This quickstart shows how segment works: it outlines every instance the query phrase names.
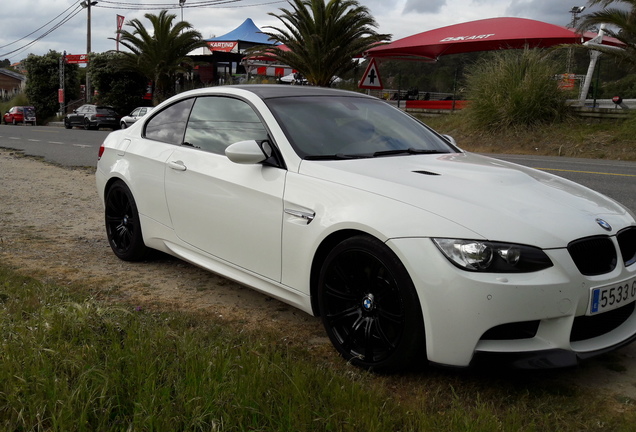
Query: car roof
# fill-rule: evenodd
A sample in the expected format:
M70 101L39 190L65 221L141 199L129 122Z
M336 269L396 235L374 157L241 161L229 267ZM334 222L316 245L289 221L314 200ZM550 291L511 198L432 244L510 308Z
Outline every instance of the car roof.
M338 96L361 97L369 97L367 95L350 91L322 87L308 86L286 85L253 84L251 85L236 85L232 87L249 91L255 94L262 99L267 99L281 97L321 96Z

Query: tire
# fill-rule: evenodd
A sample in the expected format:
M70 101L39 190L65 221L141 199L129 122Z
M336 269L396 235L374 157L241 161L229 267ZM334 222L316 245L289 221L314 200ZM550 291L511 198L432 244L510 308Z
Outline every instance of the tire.
M64 121L64 125L65 129L72 129L72 124L71 126L70 120L69 122L66 118Z
M139 261L144 259L147 255L149 250L144 243L140 221L136 204L130 190L123 182L118 180L107 190L105 201L105 221L107 236L111 248L117 257L125 261Z
M97 129L97 127L95 127L91 126L90 120L86 118L85 117L83 124L84 129L86 130L90 130Z
M421 307L413 284L404 266L390 249L375 238L364 236L357 236L346 240L336 246L328 255L320 271L317 294L322 322L333 345L346 360L359 367L378 372L394 372L407 370L416 365L424 363L426 359L424 329Z

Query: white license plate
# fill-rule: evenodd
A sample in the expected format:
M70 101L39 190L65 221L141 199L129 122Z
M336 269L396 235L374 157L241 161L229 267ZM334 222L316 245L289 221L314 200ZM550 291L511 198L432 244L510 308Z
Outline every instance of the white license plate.
M109 117L107 118L106 119L106 120L110 120L111 121L116 119L113 117Z
M591 293L590 308L590 315L596 314L619 308L636 300L636 277L618 284L593 289Z

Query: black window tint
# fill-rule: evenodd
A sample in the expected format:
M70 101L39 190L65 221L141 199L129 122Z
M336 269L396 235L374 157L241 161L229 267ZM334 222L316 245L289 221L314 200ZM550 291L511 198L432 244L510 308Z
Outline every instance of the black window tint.
M189 120L185 138L187 144L213 153L224 154L225 148L236 142L246 140L267 140L267 132L260 119L250 105L242 100L225 97L201 97L196 100Z
M194 99L187 99L176 103L164 109L158 113L147 123L145 133L146 138L154 140L178 145L182 143L185 127Z

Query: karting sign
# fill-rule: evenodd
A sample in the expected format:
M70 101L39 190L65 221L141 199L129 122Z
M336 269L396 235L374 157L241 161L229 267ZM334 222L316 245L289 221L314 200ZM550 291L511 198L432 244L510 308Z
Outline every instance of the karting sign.
M67 64L71 64L88 63L88 56L87 54L83 54L75 55L70 54L65 56L65 59Z
M358 87L364 89L382 89L383 87L381 80L375 60L375 58L372 58L366 70L359 83Z

